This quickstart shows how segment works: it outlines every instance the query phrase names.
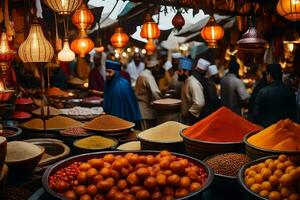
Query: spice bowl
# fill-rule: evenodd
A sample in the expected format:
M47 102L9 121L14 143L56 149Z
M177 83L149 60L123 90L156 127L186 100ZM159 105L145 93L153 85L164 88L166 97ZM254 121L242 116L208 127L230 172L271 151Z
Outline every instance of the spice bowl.
M76 127L72 128L66 129L59 131L60 135L59 138L70 147L72 148L73 146L73 142L79 139L81 139L87 137L88 137L94 134L94 133L87 131L87 130L80 127Z
M248 138L257 133L258 132L253 132L246 135L245 136L243 140L245 147L247 155L254 159L257 159L268 156L284 154L290 157L294 162L299 163L300 163L300 151L283 151L264 149L253 145L248 142Z
M215 175L214 181L213 182L211 188L212 193L223 198L228 199L243 199L243 190L241 186L239 185L238 180L238 174L236 174L236 176L229 175L229 173L233 173L232 172L237 170L233 165L237 166L237 168L239 168L238 166L242 166L245 162L240 163L236 163L229 160L226 164L226 158L224 158L225 154L217 154L212 156L205 159L204 162L214 169ZM240 155L240 154L233 153L231 155L232 159L237 160L242 158L238 155ZM242 159L248 159L245 154L241 155L241 156L246 156ZM222 174L218 171L223 171L223 173L227 173L227 175ZM222 167L221 169L219 168Z
M222 142L224 143L218 142L210 142L193 139L188 137L184 134L183 133L185 129L183 129L180 133L181 137L183 138L183 142L184 142L186 154L199 159L204 159L211 156L215 154L231 152L243 153L245 151L243 142Z
M3 136L6 137L6 138L8 142L18 140L20 140L22 136L21 133L22 135L22 130L20 128L11 126L3 126Z

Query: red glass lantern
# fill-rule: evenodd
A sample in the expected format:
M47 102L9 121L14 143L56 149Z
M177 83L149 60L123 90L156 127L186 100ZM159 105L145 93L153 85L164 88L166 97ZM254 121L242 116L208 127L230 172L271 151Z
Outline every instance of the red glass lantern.
M182 15L178 10L177 12L173 19L172 18L172 23L175 29L179 30L178 31L182 29L182 28L185 24L185 21Z
M211 16L208 22L205 27L201 30L201 35L203 39L207 42L208 46L208 48L217 48L217 42L222 39L224 35L224 31L222 27L218 24L216 22L213 16Z
M80 7L76 10L72 17L72 22L81 30L85 30L91 28L92 25L94 21L94 17L91 11L87 6L85 3L82 3Z
M145 49L148 55L153 55L154 54L156 50L156 46L153 39L149 39L146 45L145 44Z
M72 51L73 51L81 57L83 57L88 53L94 48L94 44L92 40L86 35L85 31L83 31L79 34L81 35L76 39L72 41L71 46Z
M158 39L160 35L160 30L158 26L153 20L150 14L146 14L145 21L143 25L142 26L140 35L142 38L149 39Z
M122 27L117 27L115 33L112 35L111 40L111 44L116 48L120 49L124 48L127 44L129 40L129 38L127 34L123 31Z

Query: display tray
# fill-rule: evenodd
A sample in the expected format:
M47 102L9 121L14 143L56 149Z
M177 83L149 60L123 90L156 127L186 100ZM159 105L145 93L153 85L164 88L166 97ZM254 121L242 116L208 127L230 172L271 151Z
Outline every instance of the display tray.
M60 169L69 166L71 163L76 162L83 162L96 157L100 157L107 154L113 154L124 155L127 153L131 153L129 152L145 155L152 155L157 154L160 152L158 151L108 151L104 152L100 152L84 154L72 157L61 161L53 165L45 171L42 181L44 189L51 195L53 199L65 199L60 196L53 190L50 187L48 181L49 181L49 177L55 173ZM202 194L211 184L214 178L214 173L212 169L205 163L204 162L188 156L182 154L174 153L172 154L186 159L195 164L196 166L200 166L204 168L206 171L208 175L208 177L205 183L201 189L186 196L182 198L177 198L177 200L186 200L188 199L193 200L197 200L201 199Z

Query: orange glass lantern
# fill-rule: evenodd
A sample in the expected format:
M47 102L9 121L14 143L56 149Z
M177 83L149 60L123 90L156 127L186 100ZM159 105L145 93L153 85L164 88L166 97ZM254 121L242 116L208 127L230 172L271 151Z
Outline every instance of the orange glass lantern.
M129 40L129 38L127 34L123 31L122 27L117 27L115 33L112 35L111 40L111 44L116 48L120 49L124 48L127 44Z
M213 16L211 16L208 22L205 27L201 30L201 35L203 39L207 42L208 46L208 48L217 48L217 42L223 38L224 34L224 29L218 24L216 22Z
M153 39L149 39L146 45L145 44L145 49L148 55L153 55L154 54L156 50L156 46Z
M158 39L160 35L160 30L158 26L153 20L150 14L146 14L145 21L143 25L142 26L140 34L141 37L147 39Z
M94 47L94 45L93 41L89 38L85 32L86 31L81 31L80 36L76 39L72 41L71 46L72 51L79 55L81 57L85 57L85 55L91 51Z
M289 20L293 21L297 21L300 20L300 1L298 0L279 0L277 4L277 12L282 16Z
M15 58L16 54L16 52L10 49L8 42L7 35L5 29L3 29L1 34L0 45L0 65L2 66L6 66L6 64L10 62Z
M94 17L91 11L87 6L85 3L82 3L80 7L76 10L72 17L72 21L74 25L75 25L81 30L85 30L91 28L92 25L94 21Z
M53 10L59 14L64 15L69 15L73 12L81 5L82 1L83 0L44 0L45 3Z

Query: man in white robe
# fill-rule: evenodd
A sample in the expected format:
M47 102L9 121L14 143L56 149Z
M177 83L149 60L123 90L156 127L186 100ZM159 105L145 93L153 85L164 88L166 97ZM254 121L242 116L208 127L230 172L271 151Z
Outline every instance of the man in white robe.
M192 72L192 62L190 59L186 58L181 58L179 63L178 76L179 81L183 81L185 83L182 85L181 96L182 103L181 106L181 115L183 123L190 125L192 125L197 122L203 109L205 105L205 100L203 88L202 84L198 81L196 77L192 75L191 70ZM207 68L209 64L210 63L204 63ZM199 61L197 65L198 67L199 65Z
M141 73L136 82L135 91L138 101L140 109L142 116L142 130L145 130L150 128L156 125L156 121L157 115L155 110L152 104L152 102L156 100L161 99L162 96L157 84L153 75L153 71L157 66L158 68L158 64L157 60L151 60L146 62L146 69Z
M136 83L138 76L143 72L145 68L145 64L142 62L141 57L139 53L135 53L133 58L131 62L129 63L128 64L126 70L129 74L131 79L132 86L134 87Z

